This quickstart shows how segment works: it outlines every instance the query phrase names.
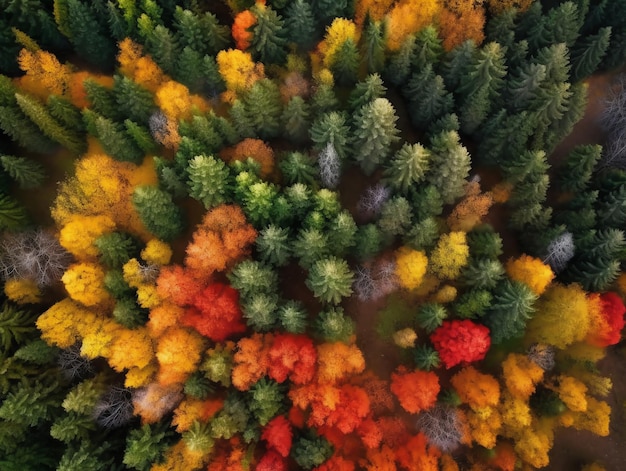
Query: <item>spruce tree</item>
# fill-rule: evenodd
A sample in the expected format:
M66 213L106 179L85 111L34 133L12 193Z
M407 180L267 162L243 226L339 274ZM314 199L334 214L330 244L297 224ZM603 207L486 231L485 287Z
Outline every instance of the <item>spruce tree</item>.
M156 237L165 241L171 241L182 231L184 223L181 210L174 204L170 195L166 192L156 187L150 186L136 186L133 192L132 202L141 220L149 231L153 233Z
M126 162L130 162L138 164L143 159L143 152L139 147L126 133L123 127L119 124L109 119L92 112L88 109L84 109L83 115L87 124L87 128L97 137L106 153L118 160Z
M360 61L360 57L357 45L351 38L344 41L334 54L334 59L330 67L334 77L338 84L347 86L353 84L357 81L358 75L358 70Z
M394 85L399 86L405 84L411 74L411 61L416 39L414 35L409 35L403 42L398 50L391 54L389 56L384 72L384 76L385 80Z
M261 259L265 262L277 266L283 266L287 264L292 254L292 251L289 242L289 233L288 229L271 224L260 231L255 243L256 247Z
M395 189L402 193L406 193L410 187L423 181L427 172L430 167L430 152L420 144L413 144L405 143L395 154L384 171L385 180Z
M505 102L511 111L518 112L526 109L533 100L537 99L542 82L546 79L547 73L547 69L545 65L540 64L526 63L507 78L507 86Z
M147 125L150 117L156 108L153 98L152 93L142 86L130 79L124 76L116 75L114 78L113 92L120 115L133 121L143 125Z
M294 96L288 101L283 110L281 118L282 124L287 138L292 142L296 144L302 144L308 139L308 131L311 125L311 115L310 106L301 96Z
M198 155L191 160L187 168L189 195L203 204L206 210L212 208L227 201L229 193L230 179L230 171L223 161L212 156L202 155Z
M407 98L409 105L409 112L413 125L419 129L423 129L446 114L452 111L454 100L452 94L447 91L442 77L435 74L430 63L418 72L413 74L406 85L402 90L403 95Z
M602 152L602 146L598 145L581 145L574 148L567 156L565 163L559 170L557 174L557 180L562 190L566 191L577 192L587 189L588 185L591 180L595 166L599 162Z
M595 72L602 60L609 46L612 29L609 27L603 27L595 35L591 35L586 37L572 48L571 55L572 66L571 75L572 81L578 81L583 79Z
M67 11L66 23L64 25L69 33L68 37L74 48L75 52L88 62L105 70L109 70L113 66L116 50L114 39L110 38L106 27L104 15L99 15L93 3L84 3L79 0L65 0Z
M387 23L385 20L381 21L375 21L367 13L364 23L361 41L361 53L362 59L368 73L379 73L383 71L385 64L385 45L387 37Z
M237 129L242 136L249 137L257 137L265 140L273 138L278 136L281 130L281 124L282 104L280 94L278 87L274 81L267 79L261 79L254 84L243 96L241 100L236 100L231 111L231 116ZM236 109L235 105L238 105L240 109Z
M285 62L287 53L286 47L287 43L286 33L283 20L281 16L277 14L275 10L268 6L260 4L256 4L250 9L256 18L256 24L251 28L253 34L250 49L254 59L267 65L272 64L277 64L281 65Z
M411 69L414 71L419 71L429 65L433 65L438 63L444 52L442 41L439 37L437 29L432 24L423 28L417 33L411 56Z
M336 304L340 303L342 298L348 296L353 293L351 287L354 277L354 273L350 270L346 261L333 256L318 260L311 266L305 283L312 292L314 296L322 302Z
M460 138L457 132L452 131L439 134L432 139L430 150L431 152L431 166L426 178L439 192L445 205L453 203L456 198L462 196L466 179L469 174L471 163L471 159L467 150L460 142Z
M563 43L556 44L553 44L539 50L533 59L534 63L540 64L546 66L546 79L549 84L556 84L568 81L571 67L568 47Z
M531 317L534 311L533 305L538 296L525 284L517 281L511 281L505 278L496 288L493 294L493 300L484 318L485 323L490 329L492 342L498 344L510 339L523 335L526 323Z
M82 134L85 130L81 112L80 109L73 105L68 99L54 95L50 95L47 100L46 106L52 117L60 123L64 127L78 134Z
M386 98L379 98L359 109L355 118L355 130L354 134L355 158L366 175L371 175L378 165L386 160L392 151L393 144L399 140L399 131L395 124L398 118L392 105Z
M351 112L356 112L363 106L378 98L384 97L387 90L379 74L375 73L369 75L362 81L357 82L350 93L348 103Z
M566 1L556 7L549 10L547 14L540 16L533 26L528 30L528 39L530 48L536 51L544 47L554 44L563 43L570 47L572 46L578 37L581 24L579 18L580 13L576 4L571 1Z
M442 70L441 74L444 79L445 84L448 90L455 91L458 89L469 70L471 65L478 53L475 43L471 40L466 40L459 46L455 48L447 54L443 61L441 66Z
M216 16L208 11L199 13L177 6L174 12L174 22L173 26L176 32L175 41L181 50L188 46L202 56L206 54L213 55L226 47L229 41L229 28L219 24Z
M0 155L0 165L5 172L17 183L19 187L24 189L35 188L41 185L46 176L44 168L38 163L33 160L22 157L18 157L7 155Z
M303 0L293 0L287 7L285 13L285 22L288 41L296 44L301 51L307 51L316 42L317 34L316 22L310 2Z
M91 79L86 79L83 84L90 106L91 110L107 118L115 120L121 119L121 117L113 90L106 87Z
M94 244L100 253L100 261L107 267L111 269L120 269L130 259L139 254L139 246L138 241L128 234L117 232L111 232L100 236L95 240Z
M467 65L465 73L456 91L462 97L461 102L464 103L475 93L483 87L487 88L486 99L490 101L493 106L496 103L502 89L507 70L504 53L504 48L498 43L492 42L486 44L476 52Z
M350 136L350 128L348 127L346 115L343 113L333 111L322 115L314 121L310 131L310 136L316 150L322 150L329 142L334 148L341 160L345 160L350 150L351 141Z

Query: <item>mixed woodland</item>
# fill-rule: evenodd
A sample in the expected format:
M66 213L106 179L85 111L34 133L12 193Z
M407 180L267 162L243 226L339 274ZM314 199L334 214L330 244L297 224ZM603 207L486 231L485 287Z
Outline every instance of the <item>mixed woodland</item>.
M626 309L626 128L626 80L618 74L626 59L626 0L220 0L0 0L0 433L0 470L73 471L259 471L530 470L548 467L555 436L566 427L609 436L612 381L597 365L621 341ZM616 76L601 113L607 142L577 146L557 161L551 154L586 113L588 78L599 71ZM368 360L383 353L395 360L391 368L381 369ZM385 350L379 353L359 334L367 328ZM586 471L606 470L600 458L580 466ZM365 306L377 306L375 317L364 317Z

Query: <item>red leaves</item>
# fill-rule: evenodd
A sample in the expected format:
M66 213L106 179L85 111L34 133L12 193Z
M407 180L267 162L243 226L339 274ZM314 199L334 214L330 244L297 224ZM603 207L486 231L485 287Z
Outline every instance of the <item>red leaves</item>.
M607 292L599 295L600 309L600 315L598 319L593 319L589 334L587 336L587 342L595 346L604 347L617 344L621 338L621 331L624 327L625 323L624 316L626 309L621 299L616 293L611 292ZM589 296L597 296L597 294L592 294Z
M269 350L269 376L279 383L283 383L288 377L295 384L304 384L311 381L314 375L317 358L317 353L312 340L306 335L287 334L276 335Z
M455 320L451 321L444 321L442 325L434 331L430 338L433 344L446 368L450 368L460 363L477 361L483 359L490 347L491 342L489 334L489 329L485 326L473 322L469 320Z
M433 372L429 372L418 370L408 373L404 367L400 367L391 377L391 390L397 397L403 409L410 413L416 413L429 408L435 403L440 389L439 381L437 375Z
M183 324L194 328L203 335L217 342L222 341L234 334L245 332L246 326L242 320L242 314L238 302L238 292L231 287L220 283L216 283L207 287L194 298L192 303L193 307L188 309L182 319Z
M292 430L291 425L285 416L280 415L271 420L264 428L261 435L261 439L267 442L268 449L274 451L283 457L288 457L292 444Z

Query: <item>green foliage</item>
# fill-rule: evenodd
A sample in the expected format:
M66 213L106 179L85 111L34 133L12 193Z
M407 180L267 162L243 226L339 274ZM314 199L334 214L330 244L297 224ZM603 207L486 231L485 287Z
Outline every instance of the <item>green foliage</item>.
M439 327L448 316L446 309L443 305L436 303L425 303L419 307L416 316L416 323L429 334L433 332L438 327Z
M341 45L333 55L334 59L330 67L334 77L338 84L345 85L350 85L356 82L360 60L359 50L353 39L347 38Z
M355 235L355 245L353 249L354 254L359 261L364 261L373 257L378 254L383 244L383 237L379 228L374 224L369 224L359 226Z
M447 91L443 78L434 72L431 64L427 64L424 68L419 71L412 74L407 84L401 91L408 101L411 120L414 126L420 129L424 129L433 122L452 111L454 102L452 94Z
M60 30L67 35L77 54L91 64L105 70L112 68L116 50L115 41L107 35L105 16L98 13L96 4L84 3L79 0L64 0L67 16Z
M308 269L317 261L330 254L330 248L327 234L315 228L309 229L301 229L293 242L292 249L294 256L298 258L298 262L303 268Z
M119 114L123 117L142 125L146 125L155 108L152 93L132 80L124 76L116 75L114 78L113 93Z
M124 126L85 108L83 115L90 133L94 134L99 140L106 153L118 160L125 162L140 163L143 157L143 152L126 132Z
M117 299L119 299L127 296L133 294L133 290L124 279L123 274L121 270L110 270L106 272L104 282L105 287L110 294Z
M296 144L300 144L306 141L308 137L308 131L310 126L311 114L310 106L301 96L294 96L288 101L283 110L281 118L286 136L290 141Z
M346 114L334 111L322 114L314 121L310 131L310 136L316 150L322 150L329 142L334 148L342 161L349 155L349 148L352 143L349 134L350 130L347 124Z
M62 406L65 411L69 413L71 412L82 415L90 415L106 389L106 385L102 376L96 376L96 377L84 380L73 387L66 395L62 402Z
M310 185L314 183L317 172L315 168L313 159L309 155L295 151L286 154L279 162L279 166L284 180L286 184L306 184Z
M494 289L504 275L505 271L503 266L497 259L487 258L471 258L468 264L462 270L462 279L464 284L474 289Z
M124 121L124 126L126 133L143 153L150 153L155 152L157 146L150 133L149 129L126 118Z
M421 370L429 371L433 369L437 369L441 363L438 352L431 346L426 344L418 345L413 352L413 356L416 367Z
M529 404L532 410L537 413L541 417L552 417L557 416L566 411L568 409L556 392L549 389L542 385L538 385L535 391L531 396L529 400Z
M342 256L347 254L348 250L356 244L355 238L357 230L357 226L349 211L343 210L329 221L327 234L333 255Z
M245 431L250 417L250 413L243 398L237 393L230 393L226 398L222 410L220 410L211 422L211 437L217 439L231 439L235 434L240 433Z
M386 21L373 21L370 16L366 15L364 22L361 44L361 48L362 62L364 62L369 73L378 73L383 71L385 63L385 45L387 37L387 25Z
M467 242L470 249L470 255L474 258L480 258L497 259L503 252L503 242L499 233L495 232L492 226L486 224L475 227L472 231L467 233Z
M119 269L130 259L139 254L139 242L134 238L128 234L120 232L114 232L105 234L96 239L94 244L100 253L100 261L107 267L113 269Z
M354 333L355 326L353 321L344 314L344 310L339 307L335 307L320 312L314 323L314 328L317 335L326 342L348 342L350 338Z
M430 152L419 143L413 144L405 143L395 154L389 163L384 173L386 181L395 189L402 193L406 193L409 187L421 182L424 178L430 166Z
M392 145L399 140L398 135L399 131L395 124L398 118L392 104L385 98L378 98L365 105L358 110L354 119L355 130L354 134L355 158L366 175L371 175L375 168L389 156L392 150Z
M496 344L501 343L509 339L519 337L523 334L527 320L532 317L534 310L533 306L538 296L525 284L517 281L505 279L494 290L492 303L484 317L485 323L491 330L491 341Z
M190 429L183 433L183 439L188 448L193 452L209 453L214 445L214 441L211 435L212 432L210 423L204 423L197 420L193 422L193 423Z
M25 378L15 385L4 398L0 410L0 418L9 421L31 427L39 425L45 421L51 420L58 412L62 391L59 384L55 379L49 376L39 381L29 381Z
M242 208L249 222L256 227L263 227L275 220L277 205L278 190L276 186L270 183L264 182L256 182L249 186L244 194Z
M407 199L401 196L396 196L385 202L381 210L380 217L377 224L383 236L388 238L405 233L410 226L412 221L411 207Z
M404 244L415 250L429 250L433 248L439 238L441 231L441 225L434 217L428 217L412 225L407 233L403 237Z
M296 334L300 334L305 332L308 324L308 313L304 307L299 301L289 300L279 306L278 311L278 318L283 329L288 332Z
M208 398L210 394L215 393L215 388L211 381L200 372L196 372L187 379L184 384L183 390L185 394L193 398L203 400Z
M285 406L285 385L281 385L274 381L267 378L262 378L250 388L247 394L250 398L249 403L249 409L252 414L257 420L261 426L265 426L269 421L284 410Z
M563 43L570 47L575 41L579 34L578 32L581 25L579 22L579 12L576 4L571 1L566 1L557 7L553 8L545 15L540 16L528 32L528 36L529 44L533 50L537 50L543 47L553 44Z
M37 331L35 324L38 314L21 309L5 301L0 311L0 344L3 352L7 352L12 348L25 343L36 335Z
M444 203L449 204L453 203L456 199L464 194L464 186L470 170L471 162L470 156L467 150L460 142L460 137L458 133L454 131L444 132L432 138L431 149L431 161L430 170L426 177L427 181L435 187L441 196Z
M243 137L256 137L265 140L277 137L281 131L281 124L282 106L280 94L277 84L271 80L267 79L261 79L256 82L241 98L236 100L231 109L231 117L234 123L235 127Z
M270 224L260 232L255 242L256 247L261 259L265 262L275 266L283 266L287 264L292 254L291 248L289 244L289 231L285 228L280 227Z
M231 386L231 373L233 362L232 353L222 347L213 349L210 354L199 366L199 370L203 372L206 378L225 387Z
M379 74L377 72L369 75L362 81L357 82L349 95L348 102L349 107L352 112L356 112L364 106L379 98L384 97L387 90Z
M593 172L595 166L601 158L602 150L602 146L598 145L580 145L573 149L568 155L564 165L559 170L557 180L563 190L575 192L585 190L590 182Z
M318 35L318 31L316 27L316 22L310 2L303 0L295 0L290 2L285 11L285 22L288 41L296 44L300 50L308 50L316 41Z
M40 339L36 339L22 346L15 351L14 358L18 359L22 361L38 365L50 365L57 361L59 350L55 347L50 346L44 341Z
M18 183L19 187L23 189L28 189L35 188L41 185L46 176L44 168L36 162L22 157L18 157L7 155L0 155L0 164L4 170L11 178L13 180Z
M471 290L459 296L452 307L453 311L461 318L475 318L482 317L491 305L493 297L489 290Z
M189 190L189 195L203 204L206 209L210 209L227 201L228 197L230 180L230 173L228 168L223 161L209 155L198 155L189 161L187 172L189 176L187 183Z
M270 266L258 261L247 259L236 265L227 275L232 287L238 290L243 298L258 293L272 293L277 289L278 279L277 273Z
M282 18L274 9L269 6L260 7L255 5L250 9L256 18L256 23L251 29L253 34L250 49L254 59L267 65L272 64L283 64L286 59L287 50L286 49L287 41L286 32Z
M148 471L154 463L159 463L162 459L171 434L167 429L167 424L163 423L145 424L142 427L131 430L126 439L126 445L123 458L123 463L130 468L140 471Z
M307 430L301 435L295 438L292 446L290 455L301 468L308 470L320 465L332 455L333 451L332 445L323 437L319 437L311 430Z
M143 325L147 322L149 311L139 306L134 298L130 298L129 297L118 299L112 313L113 317L117 322L126 327L132 329Z
M612 29L609 25L608 27L600 28L597 33L586 37L572 49L571 55L572 63L572 81L577 81L585 78L595 72L609 48Z
M273 293L258 292L251 294L241 301L241 305L244 317L248 326L252 327L256 331L266 332L270 331L276 327L278 323L278 315L277 311L279 302L278 296Z
M183 219L181 210L174 204L170 195L164 191L156 187L148 186L138 186L134 188L132 201L135 208L146 228L157 237L165 241L171 241L180 233L183 228Z
M354 276L353 272L350 270L346 261L333 256L321 259L315 262L310 269L305 283L309 289L313 292L314 296L324 303L329 303L336 304L340 303L342 298L352 294L352 284Z
M57 419L52 425L50 429L50 435L51 437L68 444L76 440L88 440L90 432L96 429L96 425L91 417L83 416L74 413L70 413Z

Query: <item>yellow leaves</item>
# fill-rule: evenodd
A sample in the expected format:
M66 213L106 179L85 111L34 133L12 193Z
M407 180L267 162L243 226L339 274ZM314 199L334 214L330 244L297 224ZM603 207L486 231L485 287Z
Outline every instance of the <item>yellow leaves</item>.
M444 285L434 294L433 298L433 302L444 304L449 303L455 300L457 296L457 290L454 286L448 285Z
M176 325L185 312L184 308L178 306L170 302L166 301L161 304L151 309L149 316L149 320L146 325L152 337L156 338L161 336L169 327Z
M496 439L502 423L500 414L497 409L490 407L483 407L471 410L466 414L467 422L472 440L478 444L488 449L494 448L496 444Z
M416 332L411 328L404 328L406 329L399 330L393 333L392 338L395 344L401 348L410 348L414 347L417 336Z
M327 30L323 43L320 44L319 49L324 55L323 63L325 67L331 67L336 61L336 53L347 40L351 40L355 45L358 44L359 38L359 32L354 22L344 18L335 18Z
M530 426L532 421L532 414L529 406L527 402L521 399L515 397L509 394L505 394L500 409L503 427L503 434L508 437L517 437L522 431Z
M77 301L86 306L93 306L105 304L111 301L111 297L105 287L104 282L105 271L98 265L86 262L71 265L66 271L62 277L62 281L69 295L73 300Z
M576 412L581 412L587 410L587 398L586 396L587 388L584 383L570 376L560 375L557 379L558 386L555 389L560 398L569 410Z
M195 113L206 112L209 108L208 104L203 99L196 95L192 95L186 86L173 80L169 80L161 85L156 92L155 101L167 118L175 122L181 120L190 118Z
M609 435L610 416L611 410L610 406L604 401L600 401L592 397L587 397L587 410L575 413L574 414L574 421L572 425L576 430L587 430L597 435L604 437Z
M204 341L202 337L194 331L188 329L176 327L171 327L158 339L157 343L156 356L160 366L157 379L159 383L166 386L171 384L184 382L189 374L195 371L200 360L202 352L204 349Z
M89 216L77 215L71 216L60 232L59 239L60 244L80 261L86 261L95 260L100 253L94 243L97 238L104 234L115 230L115 222L108 215L100 214L101 215Z
M513 397L526 401L535 390L536 384L543 379L544 370L525 355L510 353L502 364L504 381L507 389Z
M122 328L119 324L108 318L100 318L91 324L80 326L78 330L83 337L81 348L81 355L90 359L94 359L100 356L109 357L111 343L118 333Z
M149 309L157 306L161 303L161 299L157 292L157 289L155 285L147 284L141 284L137 289L137 299L138 303L141 307Z
M19 66L26 74L18 80L21 89L42 99L46 99L50 95L64 96L68 91L72 73L71 68L60 63L54 54L42 50L32 51L26 49L22 49L19 54L18 59Z
M431 272L441 279L456 279L460 274L461 268L466 265L469 255L469 248L466 242L466 232L452 232L441 235L435 248L431 254L429 267Z
M120 71L125 75L144 87L154 93L161 84L169 80L169 77L163 73L163 72L150 56L143 55L142 47L128 38L119 43L119 53L117 58L120 65Z
M317 346L318 358L318 370L317 375L319 383L334 383L349 375L363 372L365 368L365 361L362 353L356 345L347 345L341 342L324 343Z
M435 18L442 8L440 0L399 0L387 16L388 20L388 25L387 29L388 33L387 47L392 51L398 50L407 37L412 34L416 33L423 28L434 22Z
M401 286L409 290L413 290L420 286L426 273L428 264L428 259L423 251L417 251L403 245L396 252L396 266L395 273L399 280Z
M539 259L524 254L515 259L510 259L506 265L506 272L511 279L524 283L537 295L543 294L552 281L555 276L550 266L544 263Z
M536 304L536 313L527 325L527 337L531 342L548 343L560 349L563 349L575 342L583 340L587 334L590 324L586 294L579 285L573 284L566 286L554 283L545 291Z
M36 303L40 302L42 298L42 294L37 284L34 280L26 279L10 279L5 282L4 291L7 298L19 304L23 304Z
M263 64L253 62L251 54L237 49L230 49L226 50L221 50L216 57L219 72L223 79L228 90L235 92L243 91L251 87L257 81L265 76L264 71Z
M153 343L146 328L138 328L136 329L120 329L116 331L116 334L110 346L110 352L107 358L110 366L115 370L120 372L126 369L136 368L141 369L145 368L155 359Z
M150 239L147 243L145 248L141 252L141 258L148 263L151 264L162 266L169 264L172 256L172 250L169 244L157 239Z
M205 401L199 399L185 398L174 411L174 416L171 423L176 427L176 431L181 434L190 429L194 421L198 420L202 417L205 407Z
M124 386L128 388L138 388L143 387L147 385L152 382L154 377L157 372L157 366L153 363L149 363L146 367L140 368L134 367L130 369L126 374Z
M548 454L552 446L552 433L542 430L536 430L532 428L525 428L515 443L514 448L520 458L527 463L536 468L542 468L548 465L549 461Z
M42 332L41 338L49 344L57 346L60 348L68 348L78 341L80 337L77 327L83 325L90 325L96 322L96 315L92 312L68 298L66 298L51 307L40 316L36 323L38 329Z

